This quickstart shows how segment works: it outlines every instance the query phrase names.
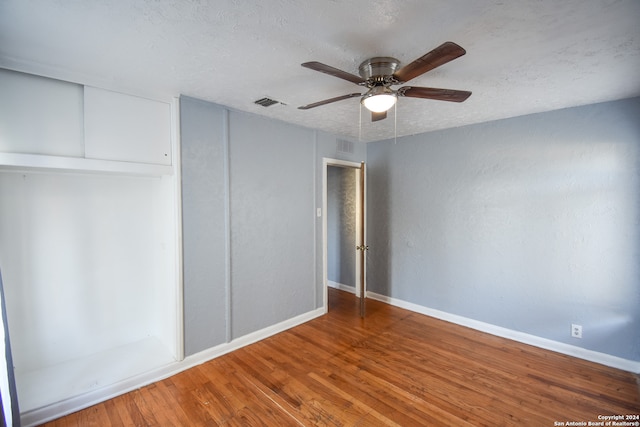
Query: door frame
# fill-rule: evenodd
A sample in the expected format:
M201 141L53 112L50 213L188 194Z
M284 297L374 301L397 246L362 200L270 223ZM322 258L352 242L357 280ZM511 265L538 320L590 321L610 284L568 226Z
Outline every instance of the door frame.
M357 169L356 180L359 181L362 170L361 163L351 161L347 161L331 158L323 157L322 170L322 254L323 303L324 313L328 312L328 226L327 222L328 206L328 184L327 180L328 170L330 166ZM354 243L354 252L356 249L357 242L366 241L366 190L363 198L361 195L361 185L357 182L356 189L356 214L357 218L355 242ZM356 255L355 290L357 296L361 277L361 257ZM360 226L361 213L364 209L364 227ZM366 297L366 268L364 269L365 279L365 288L364 293ZM364 174L365 188L366 189L366 167ZM364 230L365 236L361 236L361 230ZM365 258L365 267L366 265L366 256ZM364 206L362 202L364 199Z

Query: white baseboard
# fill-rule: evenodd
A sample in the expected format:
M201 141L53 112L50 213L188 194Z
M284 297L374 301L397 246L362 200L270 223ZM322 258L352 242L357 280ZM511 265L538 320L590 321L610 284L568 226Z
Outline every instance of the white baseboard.
M21 424L26 427L37 425L77 411L169 377L188 369L311 320L326 313L323 307L298 316L236 339L228 343L224 343L187 357L183 360L172 363L75 397L26 412L21 414ZM640 362L625 359L516 331L411 303L371 292L367 292L367 297L415 312L505 338L619 369L640 374ZM355 288L339 284L332 286L332 281L327 285L350 292L355 292Z
M327 286L334 288L354 294L358 294L355 286L346 285L341 283L328 280L327 282Z
M415 312L487 333L563 354L634 373L640 373L640 362L629 360L560 342L513 330L453 314L415 304L398 299L367 291L366 297Z
M324 307L303 314L220 345L210 348L196 354L187 357L181 361L177 361L129 378L71 398L42 407L21 413L21 426L28 427L38 425L77 411L164 379L223 355L281 332L325 314Z
M230 342L213 347L187 357L180 363L182 364L181 371L199 365L215 358L243 347L254 343L318 317L325 314L325 308L323 307L314 310L260 330L238 338Z

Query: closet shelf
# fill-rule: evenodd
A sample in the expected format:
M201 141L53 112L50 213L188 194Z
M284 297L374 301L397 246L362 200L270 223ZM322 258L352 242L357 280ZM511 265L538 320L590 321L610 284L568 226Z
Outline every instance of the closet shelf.
M174 172L172 166L109 160L93 159L76 157L67 157L46 155L11 153L0 153L0 170L40 171L76 172L144 176L157 176L172 175Z

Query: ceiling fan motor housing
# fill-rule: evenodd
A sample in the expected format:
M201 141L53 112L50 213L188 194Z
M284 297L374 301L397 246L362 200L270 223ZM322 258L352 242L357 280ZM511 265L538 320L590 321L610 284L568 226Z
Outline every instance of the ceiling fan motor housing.
M370 86L392 83L393 75L400 65L400 61L392 57L375 57L366 60L359 65L359 73L362 78L366 80Z

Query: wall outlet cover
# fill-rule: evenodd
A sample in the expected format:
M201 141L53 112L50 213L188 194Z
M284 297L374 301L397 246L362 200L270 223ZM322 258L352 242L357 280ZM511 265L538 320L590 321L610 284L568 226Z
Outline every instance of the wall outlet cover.
M572 324L571 327L571 336L575 338L582 338L582 325L574 324Z

